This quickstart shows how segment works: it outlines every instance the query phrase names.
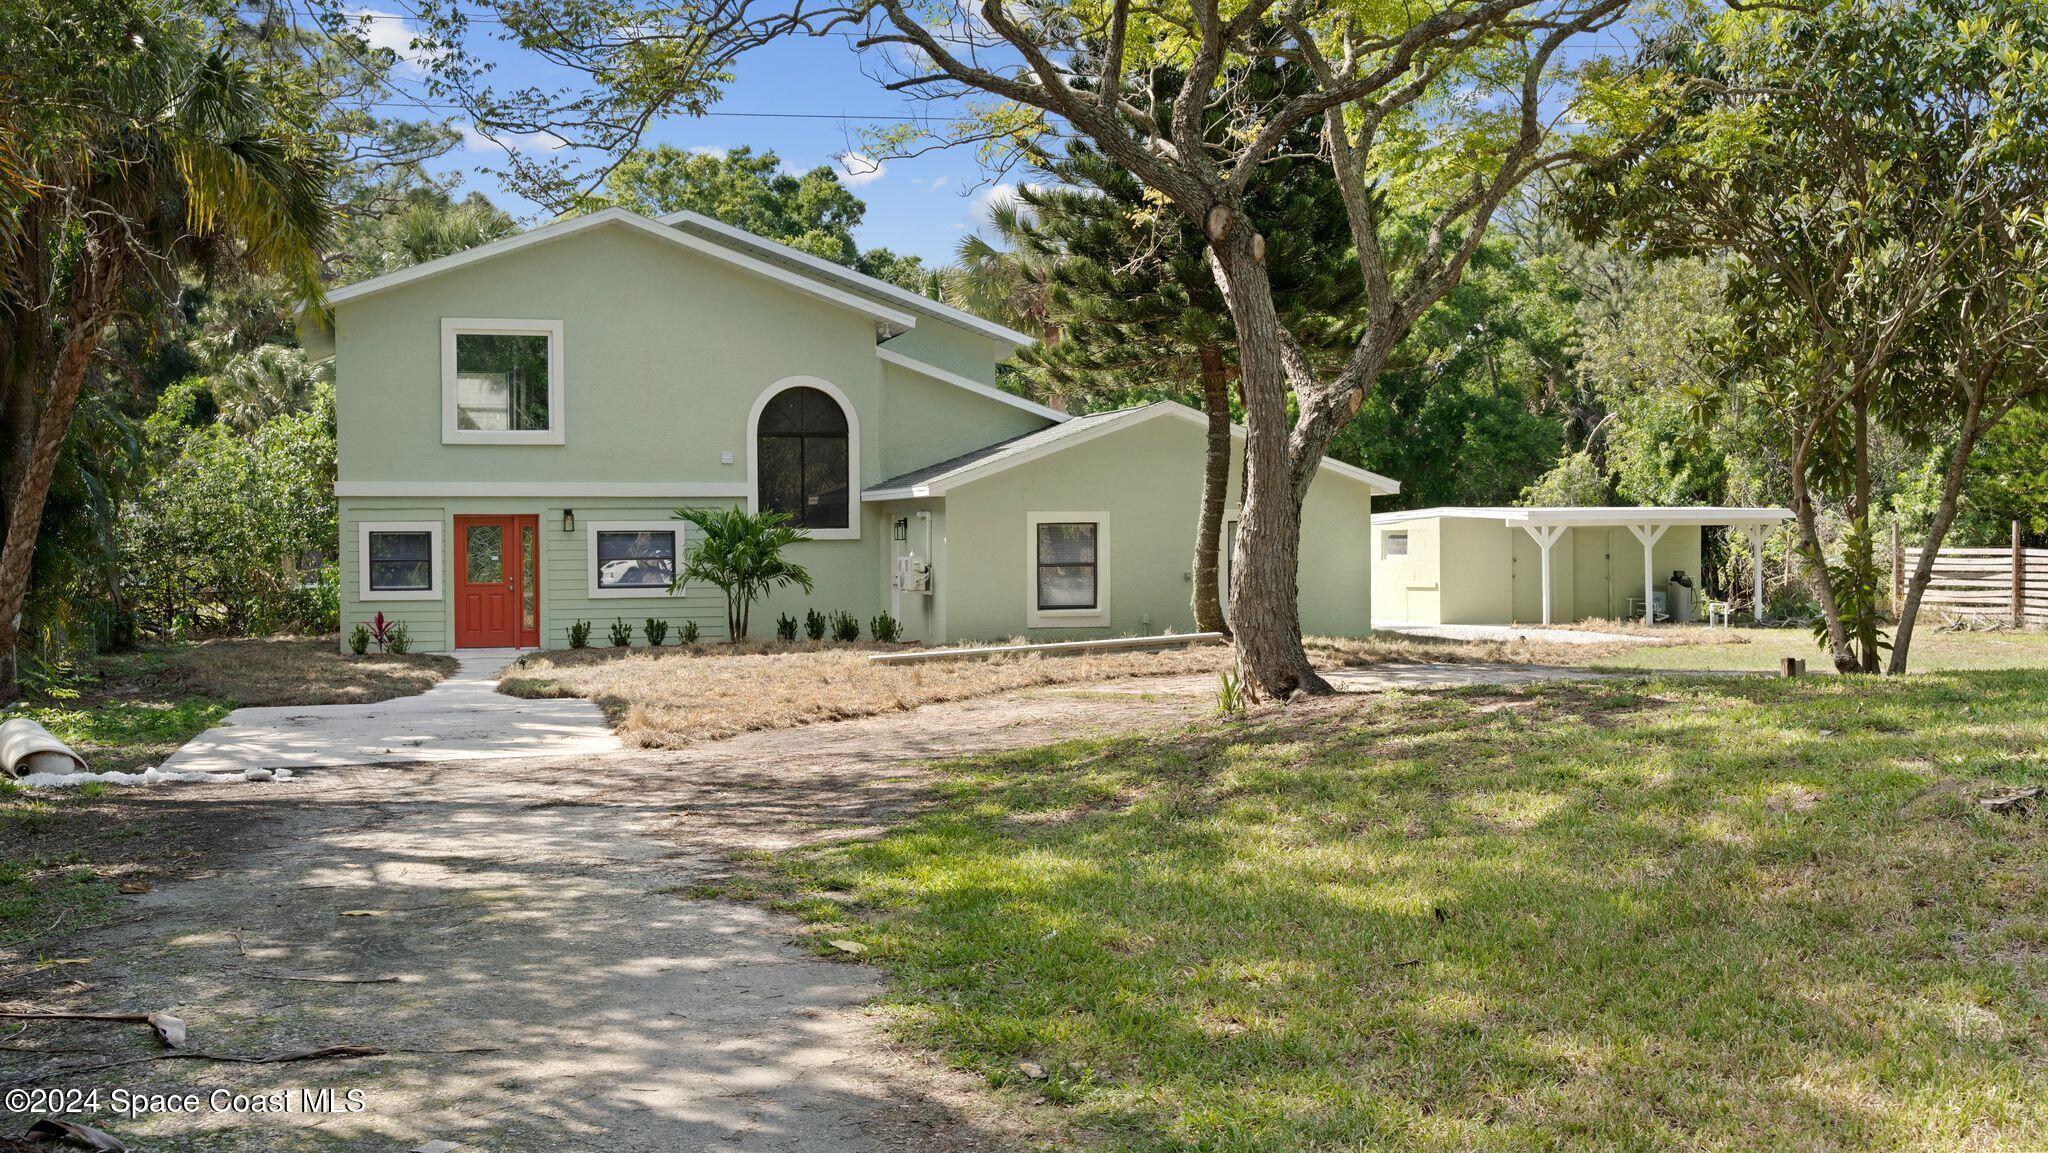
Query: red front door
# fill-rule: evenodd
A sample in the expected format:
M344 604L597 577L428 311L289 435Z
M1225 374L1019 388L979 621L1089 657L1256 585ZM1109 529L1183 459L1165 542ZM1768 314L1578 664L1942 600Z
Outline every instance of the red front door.
M456 540L456 647L526 647L538 645L538 518L534 516L457 516L454 520Z

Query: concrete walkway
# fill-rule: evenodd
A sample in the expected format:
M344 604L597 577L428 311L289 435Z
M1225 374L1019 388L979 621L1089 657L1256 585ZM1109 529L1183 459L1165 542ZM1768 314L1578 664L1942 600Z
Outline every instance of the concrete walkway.
M1375 618L1372 625L1375 631L1415 637L1468 641L1495 641L1508 642L1519 639L1545 643L1585 645L1618 643L1645 644L1665 643L1659 638L1645 635L1512 625L1441 624L1429 625Z
M239 776L247 770L547 756L575 756L616 751L621 747L596 704L580 699L523 700L497 693L497 678L518 653L510 649L459 652L457 672L425 693L371 704L245 708L232 711L221 724L195 737L159 766L162 772L200 772Z

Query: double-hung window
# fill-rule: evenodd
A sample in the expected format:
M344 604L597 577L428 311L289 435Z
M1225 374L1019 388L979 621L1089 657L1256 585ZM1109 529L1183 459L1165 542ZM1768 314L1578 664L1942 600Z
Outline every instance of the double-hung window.
M562 323L550 320L443 319L443 442L455 444L563 444L565 427Z
M1029 568L1027 625L1031 627L1095 627L1109 624L1108 517L1101 513L1035 513L1027 515Z
M681 522L671 520L642 522L598 522L589 528L589 596L601 598L668 596L681 558L683 535Z
M440 599L441 593L441 527L439 522L363 522L358 532L360 600Z

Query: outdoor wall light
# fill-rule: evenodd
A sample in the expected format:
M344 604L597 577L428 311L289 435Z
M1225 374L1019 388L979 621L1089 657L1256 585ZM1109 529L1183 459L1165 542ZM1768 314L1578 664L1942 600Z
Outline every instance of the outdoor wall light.
M894 520L894 541L905 542L908 538L908 517L899 517Z
M566 533L575 531L575 515L572 507L563 509L562 524L562 530Z

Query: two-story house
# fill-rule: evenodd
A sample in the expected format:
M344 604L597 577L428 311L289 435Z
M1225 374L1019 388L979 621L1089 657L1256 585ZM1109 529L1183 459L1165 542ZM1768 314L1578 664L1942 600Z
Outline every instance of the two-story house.
M1030 337L693 213L654 219L612 208L333 291L331 328L307 334L315 355L331 340L337 405L342 629L378 614L406 621L419 649L565 645L571 623L627 621L695 619L707 639L723 636L724 604L715 588L669 586L695 531L671 515L678 506L740 505L788 510L810 533L792 552L816 580L812 594L787 589L754 610L755 632L768 635L779 612L892 613L910 640L1068 639L1192 629L1190 556L1203 473L1201 415L1172 402L1073 418L996 388L996 368ZM1355 635L1370 630L1370 499L1398 486L1366 471L1327 461L1308 496L1300 583L1303 623L1310 632Z

